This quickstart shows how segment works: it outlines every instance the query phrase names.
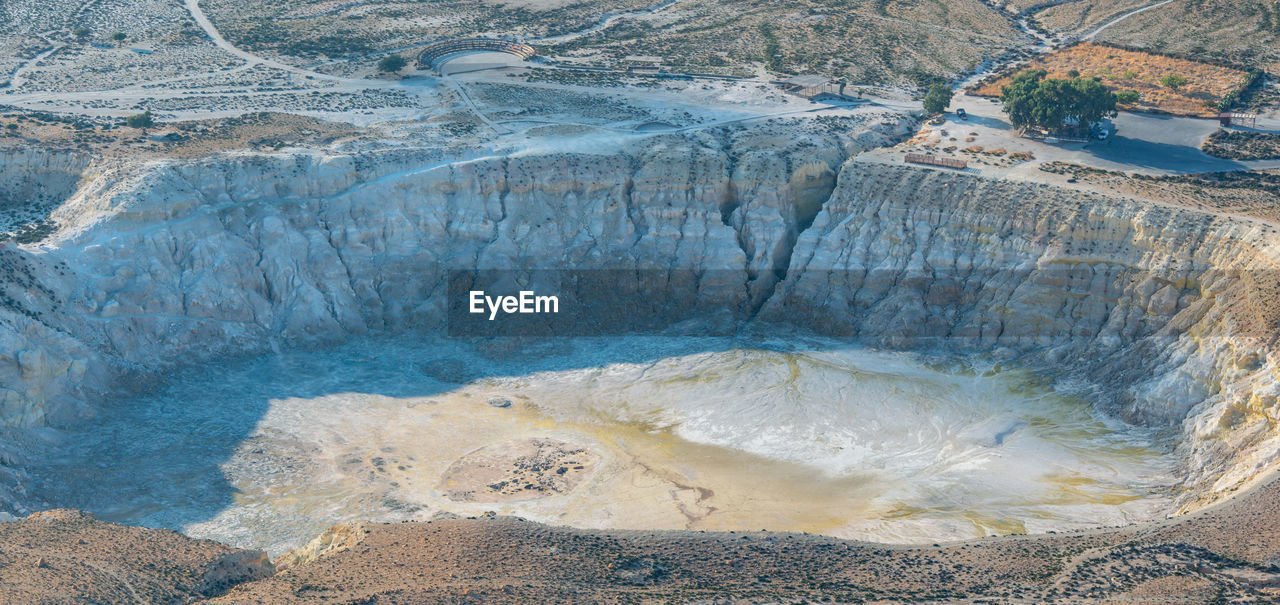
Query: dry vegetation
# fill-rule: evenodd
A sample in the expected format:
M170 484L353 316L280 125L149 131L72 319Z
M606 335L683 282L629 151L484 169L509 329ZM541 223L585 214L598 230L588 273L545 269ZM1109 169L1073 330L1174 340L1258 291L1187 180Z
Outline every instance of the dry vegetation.
M599 2L492 4L469 2L419 3L378 2L360 3L312 2L280 4L250 3L245 0L208 0L206 9L224 34L236 44L254 52L279 54L298 64L333 58L375 56L388 50L451 37L479 35L518 36L533 42L543 53L591 63L612 63L633 55L655 55L671 66L706 72L749 75L761 65L776 73L819 73L850 81L918 84L949 77L1021 42L1024 37L1000 14L977 0L934 0L926 3L895 0L787 0L765 3L748 0L682 0L667 3L614 0ZM559 37L597 25L604 15L628 14L586 35Z
M675 63L710 66L763 64L772 73L818 73L849 81L923 83L959 72L979 63L983 55L995 54L1015 44L1020 38L1005 19L984 5L972 0L942 0L925 3L896 2L891 0L791 0L774 4L741 0L730 1L694 0L672 9L674 19L668 23L636 21L553 50L558 52L595 53L615 59L631 54L663 56Z
M88 603L181 603L215 595L236 584L270 575L274 570L264 553L240 550L211 541L191 539L172 531L123 526L96 521L89 515L75 511L56 510L37 513L21 521L0 523L0 602L17 604Z
M1280 171L1226 172L1171 176L1150 176L1103 170L1061 162L1050 162L1040 166L1041 171L1068 176L1076 182L1124 195L1165 203L1170 203L1213 212L1221 212L1280 222Z
M491 603L564 602L951 602L958 600L1079 603L1142 600L1159 603L1199 597L1200 601L1273 602L1280 594L1276 557L1280 552L1280 536L1272 521L1280 506L1280 486L1272 484L1208 512L1170 523L1054 536L1008 537L921 548L897 548L808 535L762 532L612 532L573 530L502 518L456 519L422 523L365 526L355 540L344 540L345 548L271 578L238 586L213 602L355 602L408 603L465 601Z
M1082 77L1098 77L1111 90L1139 92L1141 100L1125 109L1193 116L1216 115L1218 102L1246 82L1247 73L1241 70L1183 59L1089 43L1079 43L1042 56L1024 67L1030 69L1045 69L1051 78L1066 78L1071 70L1077 70ZM978 95L999 96L1002 87L1009 83L1009 76L985 82L975 90ZM1161 85L1161 78L1171 75L1183 76L1188 82L1175 89Z
M71 150L87 152L104 157L140 158L153 157L199 157L223 151L245 149L270 150L288 146L321 146L359 135L362 130L346 124L283 113L257 113L231 118L177 122L144 130L123 126L124 120L100 119L76 119L40 113L16 112L0 115L0 149L18 149L36 146L45 149Z
M1180 0L1134 16L1105 30L1097 40L1139 46L1191 56L1201 56L1225 59L1241 64L1265 68L1275 73L1280 68L1280 6L1273 0ZM1096 5L1094 11L1109 12L1113 4L1099 0L1080 0L1083 4Z
M1076 33L1088 33L1124 13L1150 3L1150 0L1109 0L1105 2L1094 0L1074 0L1040 10L1035 15L1035 21L1046 29ZM1024 0L1027 5L1040 4L1037 2Z
M1220 130L1211 134L1205 142L1203 150L1210 155L1223 158L1242 160L1273 159L1280 159L1280 134L1257 132Z

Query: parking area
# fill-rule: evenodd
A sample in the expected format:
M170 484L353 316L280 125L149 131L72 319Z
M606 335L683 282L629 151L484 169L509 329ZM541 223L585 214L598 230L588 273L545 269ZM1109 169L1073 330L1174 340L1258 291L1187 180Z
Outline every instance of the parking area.
M1112 122L1114 132L1104 140L1091 140L1087 143L1071 142L1044 142L1021 137L1009 123L1000 103L988 98L956 95L941 124L927 124L911 143L923 151L969 159L976 170L999 169L1009 164L996 159L1015 153L1031 154L1034 163L1057 161L1074 163L1102 169L1157 174L1179 174L1220 171L1280 168L1280 160L1241 161L1211 157L1199 149L1205 138L1220 127L1217 120L1121 112ZM960 119L955 112L960 107L966 111L968 119ZM1271 129L1270 121L1260 121L1259 129Z

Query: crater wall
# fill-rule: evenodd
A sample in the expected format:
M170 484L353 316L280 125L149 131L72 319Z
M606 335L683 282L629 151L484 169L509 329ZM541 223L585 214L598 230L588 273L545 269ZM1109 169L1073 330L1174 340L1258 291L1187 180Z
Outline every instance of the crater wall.
M1190 506L1212 500L1271 466L1280 450L1273 428L1276 414L1276 231L1262 223L1111 197L923 169L845 160L847 149L831 140L752 144L701 137L657 136L606 153L543 151L494 155L425 150L336 155L309 153L222 156L194 162L157 162L113 168L89 180L53 214L61 230L39 246L6 246L0 253L0 418L13 427L56 425L110 410L110 397L159 379L168 367L286 347L324 346L359 334L443 330L449 270L594 268L670 271L659 293L669 309L722 315L737 323L785 323L893 348L988 353L1067 379L1077 378L1098 385L1099 403L1132 422L1164 426L1181 433Z

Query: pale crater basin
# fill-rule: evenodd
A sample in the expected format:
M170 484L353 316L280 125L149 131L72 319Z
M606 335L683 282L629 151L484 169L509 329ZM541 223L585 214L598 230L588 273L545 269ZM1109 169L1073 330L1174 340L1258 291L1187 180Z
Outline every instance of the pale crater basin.
M1175 462L1170 436L1108 419L1072 388L974 359L940 361L819 340L746 340L636 337L466 344L450 340L364 342L316 352L292 352L183 370L150 394L113 406L111 414L76 427L31 470L42 481L33 495L52 505L80 507L113 521L169 528L279 555L340 521L426 519L442 511L471 516L491 512L588 528L804 531L885 542L932 542L994 534L1051 531L1152 519L1170 511Z

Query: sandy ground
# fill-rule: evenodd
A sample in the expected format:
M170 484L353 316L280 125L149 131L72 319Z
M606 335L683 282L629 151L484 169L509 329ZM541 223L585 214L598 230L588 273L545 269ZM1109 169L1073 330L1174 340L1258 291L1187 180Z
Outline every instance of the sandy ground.
M1186 517L1119 528L1034 537L1009 536L917 548L854 542L805 534L762 532L662 532L573 530L488 514L415 523L357 524L332 528L290 564L289 571L254 581L270 571L258 554L185 538L172 532L115 526L64 511L0 525L0 601L36 604L69 602L192 602L235 585L210 603L316 603L741 602L931 602L1074 603L1275 602L1280 596L1280 533L1273 521L1280 513L1280 484L1271 478L1225 502ZM227 560L212 574L208 562L218 555Z
M239 587L215 602L230 603L279 598L306 602L320 597L369 598L375 595L389 602L467 598L485 602L525 602L544 599L592 602L639 598L686 601L728 596L743 600L928 601L954 599L1000 598L1009 602L1206 602L1214 599L1262 601L1280 598L1280 535L1270 521L1280 510L1280 484L1273 482L1190 517L1117 529L1036 537L1011 536L928 547L889 547L800 534L669 532L595 532L553 528L513 519L481 517L414 524L369 526L361 546L298 568L294 573ZM432 580L412 585L403 580L421 572ZM440 549L428 554L409 545L424 542ZM344 587L338 592L321 588Z
M45 456L30 471L41 480L31 491L39 501L86 509L110 521L166 528L280 556L338 522L425 520L443 512L471 517L487 512L582 528L611 529L795 531L877 541L918 543L1012 533L1042 533L1162 517L1172 509L1173 464L1166 441L1151 432L1107 422L1081 398L1057 392L1025 373L942 372L901 355L822 347L801 353L752 348L706 352L680 340L617 339L610 354L594 342L560 341L551 349L526 351L565 366L552 372L517 363L493 367L457 346L380 342L179 372L156 394L119 403L111 418L77 427L68 437L77 447ZM608 363L610 356L648 350L655 356L636 363ZM194 435L180 427L209 425L244 428ZM354 378L336 384L325 377L339 372ZM491 372L495 378L466 378L466 371ZM130 460L131 464L103 468L101 460ZM403 367L423 358L422 375Z
M211 541L193 540L175 532L107 524L77 511L55 510L34 514L20 522L0 523L0 603L165 603L216 595L235 584L272 575L275 570L264 553L234 549Z

